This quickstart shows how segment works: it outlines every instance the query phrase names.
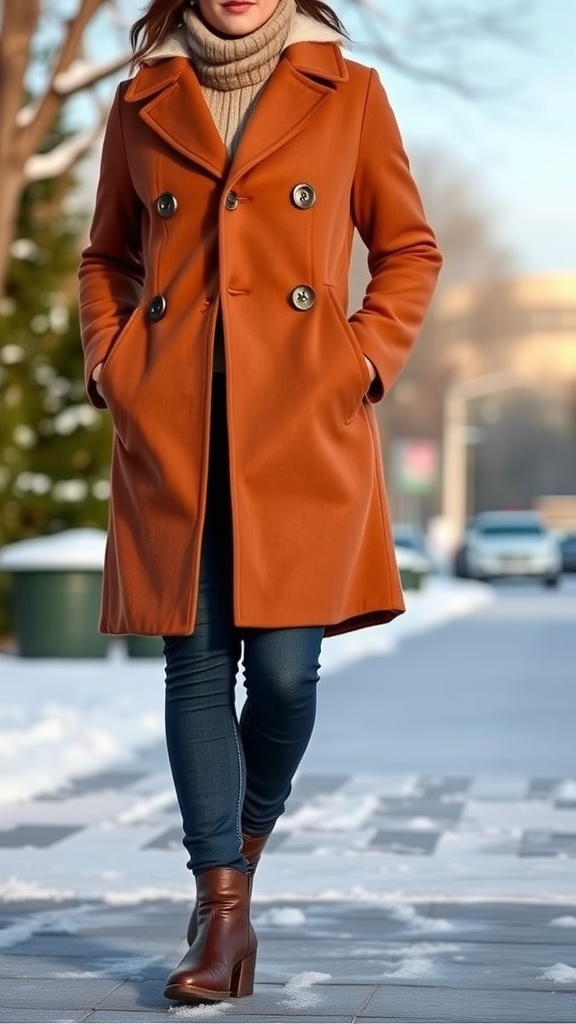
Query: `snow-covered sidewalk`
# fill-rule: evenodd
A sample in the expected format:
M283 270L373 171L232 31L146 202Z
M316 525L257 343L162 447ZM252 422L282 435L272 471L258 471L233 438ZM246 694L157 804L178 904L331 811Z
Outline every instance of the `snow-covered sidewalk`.
M131 659L124 656L121 642L107 659L77 660L24 659L0 654L0 806L34 797L63 786L69 779L81 777L115 764L129 763L134 754L163 736L163 673L161 659ZM322 668L325 676L367 656L387 655L410 636L471 612L494 599L490 587L473 582L433 577L421 591L407 592L407 613L392 623L324 641ZM238 686L238 701L242 700L242 687Z

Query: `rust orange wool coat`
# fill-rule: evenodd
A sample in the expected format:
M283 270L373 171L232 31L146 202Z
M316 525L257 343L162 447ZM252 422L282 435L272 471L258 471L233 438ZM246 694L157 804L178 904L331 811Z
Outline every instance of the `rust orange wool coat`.
M427 309L441 261L432 232L426 222L394 118L375 71L344 59L337 44L312 42L289 45L263 91L231 164L188 60L177 56L144 65L133 79L120 85L109 117L90 242L83 254L80 272L80 307L88 392L95 405L108 407L115 426L109 527L100 628L106 633L185 634L194 630L207 475L211 384L216 317L220 308L224 327L234 551L233 612L237 626L268 628L323 624L328 635L389 620L404 609L386 501L373 401L380 399L403 367ZM347 280L354 227L368 246L371 278L362 308L347 319ZM376 367L379 379L370 390L364 353ZM102 360L101 399L90 374Z

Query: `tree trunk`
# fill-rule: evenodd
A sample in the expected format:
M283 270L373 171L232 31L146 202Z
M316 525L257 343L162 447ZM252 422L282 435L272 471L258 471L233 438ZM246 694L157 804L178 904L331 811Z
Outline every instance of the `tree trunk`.
M5 0L0 36L0 180L1 184L0 201L0 297L4 294L6 274L11 240L19 205L19 199L24 183L24 165L26 157L22 144L22 129L17 126L17 116L25 101L24 84L26 70L29 62L31 43L38 21L40 10L40 0Z

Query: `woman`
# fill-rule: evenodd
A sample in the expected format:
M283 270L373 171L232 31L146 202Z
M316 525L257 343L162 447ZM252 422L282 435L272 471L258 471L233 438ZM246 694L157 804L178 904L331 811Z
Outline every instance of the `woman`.
M109 408L115 428L101 629L110 633L163 635L166 646L166 741L198 898L189 926L189 951L167 982L166 995L185 1003L251 994L257 948L248 910L252 873L286 799L313 728L321 637L391 620L403 609L381 471L374 404L398 377L425 314L441 262L432 232L427 225L391 110L375 72L342 58L343 27L331 9L317 0L155 0L132 30L137 75L120 85L109 117L91 237L80 268L80 306L88 392L95 405ZM347 281L354 228L367 244L371 277L362 308L347 320ZM234 683L243 643L246 698L239 724L234 712Z

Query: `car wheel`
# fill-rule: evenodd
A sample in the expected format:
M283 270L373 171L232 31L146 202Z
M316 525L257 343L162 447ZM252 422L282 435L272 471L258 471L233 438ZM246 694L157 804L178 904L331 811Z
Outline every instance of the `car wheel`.
M544 577L543 581L543 585L548 589L553 589L558 587L560 579L558 575L554 576Z

